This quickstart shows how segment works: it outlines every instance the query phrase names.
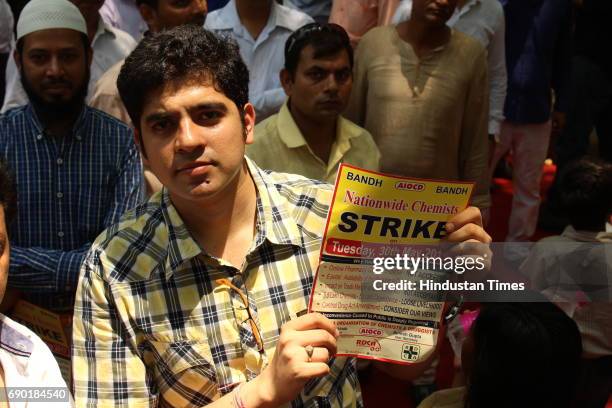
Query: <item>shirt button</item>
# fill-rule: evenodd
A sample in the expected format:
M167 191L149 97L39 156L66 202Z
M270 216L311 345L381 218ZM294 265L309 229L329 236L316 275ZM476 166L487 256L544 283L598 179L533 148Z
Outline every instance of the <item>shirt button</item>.
M56 198L61 198L59 199L63 198L63 194L62 192L58 192L56 196L58 197Z
M41 140L43 137L43 135L41 134L39 134L36 136L37 140Z
M59 231L57 234L59 238L60 236L60 238L64 237L64 233L63 231Z
M62 165L63 164L63 160L62 158L58 158L56 162L57 162L58 165Z

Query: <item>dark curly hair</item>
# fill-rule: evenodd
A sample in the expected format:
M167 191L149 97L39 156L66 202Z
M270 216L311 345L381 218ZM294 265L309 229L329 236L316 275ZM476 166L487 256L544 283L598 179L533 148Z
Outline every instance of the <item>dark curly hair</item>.
M581 335L575 322L556 306L540 295L541 302L533 303L492 303L484 305L475 321L471 332L474 350L468 375L465 408L542 408L557 407L570 408L575 397L580 374L582 347Z
M118 92L135 127L139 129L142 112L145 102L153 92L170 83L179 83L183 81L200 81L211 83L215 89L233 101L241 114L248 99L248 89L249 75L248 70L240 56L238 45L232 40L219 36L196 25L185 25L146 36L126 59L121 69L117 82Z
M13 177L6 164L0 160L0 204L4 208L5 216L5 223L8 225L14 218L16 214L17 202L17 196L16 189Z
M598 231L604 231L606 219L612 214L612 164L594 158L583 158L569 164L560 176L560 195L562 207L572 226L577 230Z

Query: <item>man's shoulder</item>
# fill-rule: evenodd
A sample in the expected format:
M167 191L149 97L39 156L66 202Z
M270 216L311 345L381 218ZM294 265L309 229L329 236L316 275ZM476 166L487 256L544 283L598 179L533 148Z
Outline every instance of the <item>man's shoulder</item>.
M90 106L86 106L87 112L89 119L94 126L104 126L106 132L118 135L123 139L125 134L131 135L129 139L133 143L133 138L131 137L132 131L133 132L130 126L105 112L98 109Z
M300 175L265 170L258 168L268 189L274 189L286 202L293 218L299 223L307 216L316 218L322 220L326 219L333 195L333 186L327 183L305 177ZM324 233L321 227L320 234Z
M461 52L462 56L466 58L475 58L481 55L486 56L486 49L477 39L458 30L454 29L452 31L450 47L452 47L457 50Z
M292 31L294 31L307 24L314 22L314 20L307 14L299 10L288 7L280 4L275 4L277 14L278 12L277 24L286 28Z
M379 26L373 28L363 35L356 50L361 56L372 53L380 53L393 52L394 47L390 46L396 43L399 37L398 37L395 26L391 25L384 26Z
M279 137L278 130L278 120L279 114L277 113L270 116L259 123L255 127L254 132L254 144L246 147L248 148L259 143L267 143L271 141L270 138L276 139Z
M125 213L118 222L112 225L105 230L95 239L85 260L88 266L96 268L105 281L112 282L139 280L148 278L156 268L163 266L167 254L166 250L169 243L167 229L163 227L165 223L161 202L161 192L157 192L147 201L138 205ZM138 268L133 267L138 257Z
M229 15L229 8L232 4L228 4L221 8L208 13L205 21L204 28L208 30L216 30L231 29L233 25L237 22L232 20Z
M117 94L117 87L116 83L121 69L126 59L122 59L106 71L98 80L95 85L94 92L94 96L100 93L111 94Z
M114 38L113 42L117 48L121 49L124 53L128 54L136 47L137 43L132 36L128 33L118 28L114 27L109 24L105 24L105 30L111 33Z

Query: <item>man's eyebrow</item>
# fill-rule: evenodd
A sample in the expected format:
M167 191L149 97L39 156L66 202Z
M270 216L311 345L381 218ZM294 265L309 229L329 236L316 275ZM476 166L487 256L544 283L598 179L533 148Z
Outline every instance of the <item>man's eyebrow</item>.
M159 112L154 112L150 114L145 117L145 122L149 123L161 120L166 120L174 115L170 114L172 113L161 111L157 111Z
M192 110L215 110L225 112L229 111L227 105L221 102L206 102L204 103L198 104L189 109Z

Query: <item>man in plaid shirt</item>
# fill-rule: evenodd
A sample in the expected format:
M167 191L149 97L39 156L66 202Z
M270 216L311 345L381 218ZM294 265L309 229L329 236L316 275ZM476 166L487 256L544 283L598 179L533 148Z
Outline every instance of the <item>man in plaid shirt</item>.
M338 333L333 322L319 314L305 314L332 191L330 186L295 175L265 172L244 156L244 146L252 141L256 115L248 99L248 72L236 45L199 27L183 26L145 38L127 59L118 79L119 92L136 129L142 155L165 187L145 204L133 210L96 240L84 263L76 302L73 341L73 372L76 405L92 407L274 407L290 404L295 407L362 407L354 358L334 358ZM472 207L454 218L449 240L490 240L480 226L480 212ZM404 375L413 375L419 366L400 367Z

